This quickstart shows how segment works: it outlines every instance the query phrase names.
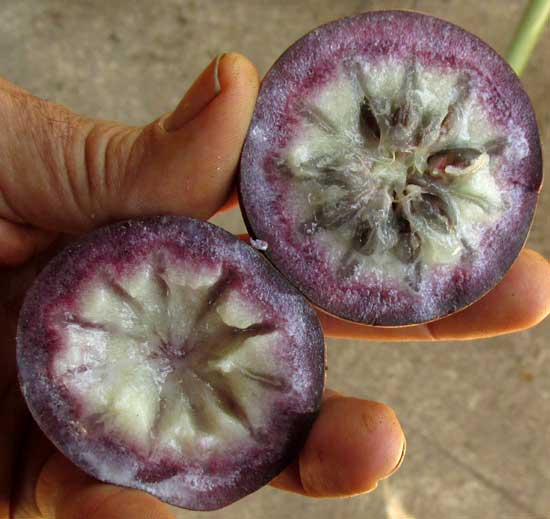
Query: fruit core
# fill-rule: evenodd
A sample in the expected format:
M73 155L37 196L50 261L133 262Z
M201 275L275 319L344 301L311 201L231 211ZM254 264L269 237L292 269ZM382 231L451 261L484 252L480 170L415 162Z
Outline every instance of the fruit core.
M154 251L125 273L116 272L108 266L97 272L80 288L78 297L51 319L61 345L53 358L52 371L56 382L64 386L78 408L80 433L84 435L100 431L132 445L142 456L154 459L183 454L195 459L246 441L258 440L269 421L273 400L292 389L292 375L284 375L275 354L279 331L260 308L241 294L238 274L221 265L205 268L180 263L166 251Z
M508 201L495 176L501 158L507 151L507 138L495 129L480 97L475 95L475 78L464 72L428 67L414 61L404 64L390 58L376 63L350 62L337 67L334 76L302 97L290 101L294 120L290 138L277 157L278 169L291 179L290 204L304 236L326 245L341 266L341 275L359 279L367 272L390 277L416 292L421 281L423 267L435 265L457 265L478 246L485 230L507 210Z

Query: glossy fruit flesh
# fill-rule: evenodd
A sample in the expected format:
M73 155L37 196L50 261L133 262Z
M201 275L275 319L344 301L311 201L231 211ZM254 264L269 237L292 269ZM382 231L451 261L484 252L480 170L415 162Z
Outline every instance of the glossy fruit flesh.
M242 204L251 235L268 243L267 256L313 303L345 319L380 325L412 324L444 316L475 301L501 278L521 249L531 222L541 181L540 147L535 120L527 97L511 70L496 53L473 36L448 23L416 13L376 12L337 21L315 30L289 49L266 76L243 154L240 187Z
M319 407L324 375L323 339L319 324L309 305L251 248L211 224L186 219L160 218L119 224L102 230L65 250L41 275L28 296L22 313L18 338L18 359L22 389L33 415L49 438L75 463L100 480L143 489L175 505L197 509L221 508L266 483L290 461L301 445Z

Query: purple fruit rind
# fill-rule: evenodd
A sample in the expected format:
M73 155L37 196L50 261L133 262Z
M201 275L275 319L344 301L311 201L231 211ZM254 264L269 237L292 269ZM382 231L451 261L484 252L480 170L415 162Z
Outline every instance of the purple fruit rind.
M319 410L324 382L324 339L318 319L310 306L256 251L230 234L208 223L181 217L159 217L120 223L94 232L68 247L52 260L39 276L29 291L21 311L17 339L17 359L21 389L33 416L46 435L72 462L91 475L103 481L147 491L169 503L189 509L210 510L226 506L265 485L291 462L298 452ZM300 395L295 391L277 398L264 443L212 457L206 465L198 460L160 460L156 466L146 462L137 448L101 434L85 434L78 427L78 404L65 388L53 382L51 368L53 356L60 347L58 335L51 323L60 308L70 308L74 303L81 285L99 266L107 265L123 270L138 262L140 256L149 252L160 243L170 243L171 252L179 257L200 262L224 263L237 271L246 291L255 298L255 303L267 309L274 309L286 341L279 348L292 369L299 369L303 379Z
M244 218L251 235L268 243L267 257L304 295L321 308L344 319L375 325L394 326L425 322L450 314L476 300L497 284L508 270L524 245L534 213L542 180L542 157L536 120L529 99L516 75L505 61L486 44L473 35L443 20L412 12L382 11L367 13L342 19L315 29L289 48L274 65L264 79L241 159L239 191ZM369 284L339 279L331 271L326 252L297 232L285 202L288 196L288 182L276 169L277 154L289 141L296 123L292 110L293 103L333 77L337 64L357 56L365 56L372 60L389 55L409 59L413 53L419 63L442 68L457 68L469 70L476 82L476 93L492 123L508 137L510 127L523 130L524 142L511 142L512 152L502 158L496 177L496 182L508 192L513 203L496 223L487 230L481 242L489 244L475 259L467 276L460 265L441 279L433 272L427 293L422 297L390 283L381 286L374 281Z

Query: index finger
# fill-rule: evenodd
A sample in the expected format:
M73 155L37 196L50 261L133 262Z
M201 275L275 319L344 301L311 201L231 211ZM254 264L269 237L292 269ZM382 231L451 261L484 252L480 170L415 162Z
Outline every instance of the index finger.
M364 325L343 320L318 310L318 314L326 337L398 342L403 341L432 341L481 339L520 331L535 326L550 314L550 263L542 256L531 249L524 249L515 263L499 284L478 301L465 309L442 319L425 324L398 328L387 328Z
M531 249L523 249L518 258L499 284L477 301L468 307L447 317L424 324L399 327L389 327L371 326L344 320L329 314L316 306L317 313L326 337L390 342L425 341L472 340L486 338L522 331L537 325L550 314L550 264L542 255ZM251 238L247 233L236 236L246 242Z

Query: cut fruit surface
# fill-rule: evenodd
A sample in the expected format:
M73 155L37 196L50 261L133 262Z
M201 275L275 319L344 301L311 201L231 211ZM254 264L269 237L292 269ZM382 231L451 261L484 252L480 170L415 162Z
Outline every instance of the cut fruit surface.
M510 68L492 49L470 34L449 23L417 13L375 12L344 19L318 28L297 42L279 59L264 80L242 156L240 184L241 205L251 235L267 244L266 254L279 270L313 302L331 313L347 319L375 325L405 325L436 319L472 303L500 280L519 253L531 223L541 183L541 154L537 126L528 98Z
M165 217L124 223L102 229L62 252L43 272L28 295L22 311L18 337L18 361L22 391L36 420L51 440L77 465L101 480L145 490L172 504L198 510L222 507L267 483L296 455L319 408L324 378L324 349L321 328L312 309L256 251L219 228L190 219Z

